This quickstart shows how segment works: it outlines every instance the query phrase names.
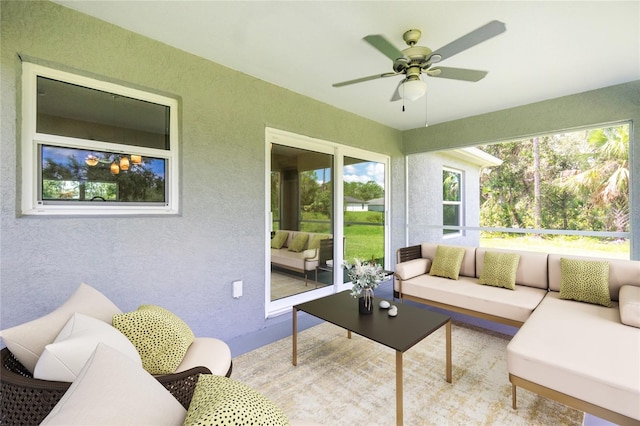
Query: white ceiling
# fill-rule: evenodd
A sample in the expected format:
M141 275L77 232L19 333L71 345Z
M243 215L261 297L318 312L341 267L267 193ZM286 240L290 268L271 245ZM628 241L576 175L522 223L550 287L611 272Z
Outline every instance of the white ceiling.
M266 81L400 130L422 127L425 123L425 107L429 125L640 79L640 1L396 1L147 1L55 0L61 4ZM490 71L486 78L476 83L427 77L427 98L405 103L406 112L402 112L402 101L389 102L399 80L399 76L338 88L331 87L334 83L392 70L390 60L361 39L368 34L382 34L400 49L406 48L401 35L409 28L419 28L423 33L419 44L435 50L494 19L506 23L506 32L442 62L441 65Z

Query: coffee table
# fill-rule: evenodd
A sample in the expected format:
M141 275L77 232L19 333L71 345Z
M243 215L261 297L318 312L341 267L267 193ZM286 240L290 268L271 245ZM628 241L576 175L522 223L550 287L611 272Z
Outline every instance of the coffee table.
M446 326L446 380L448 384L452 382L451 339L451 318L445 315L403 304L395 304L398 308L398 316L389 318L387 309L378 308L379 303L382 299L374 298L374 306L373 313L368 315L360 315L358 309L358 300L350 296L350 290L328 296L293 306L293 331L292 335L293 347L292 364L297 366L297 311L302 311L347 330L347 335L350 339L352 332L396 350L396 425L403 425L403 353L444 325Z

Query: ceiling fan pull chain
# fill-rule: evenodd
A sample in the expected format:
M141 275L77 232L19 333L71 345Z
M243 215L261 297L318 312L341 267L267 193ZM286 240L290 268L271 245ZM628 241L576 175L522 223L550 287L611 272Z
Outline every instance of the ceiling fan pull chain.
M428 114L427 116L428 107L427 109L428 103L427 95L425 93L425 127L428 127Z

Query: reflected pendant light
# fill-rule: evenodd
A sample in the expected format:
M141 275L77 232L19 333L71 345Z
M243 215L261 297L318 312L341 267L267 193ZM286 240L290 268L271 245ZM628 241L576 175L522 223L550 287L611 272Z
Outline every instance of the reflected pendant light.
M120 170L125 171L127 171L129 168L130 163L128 158L127 156L123 156L120 158L119 165Z

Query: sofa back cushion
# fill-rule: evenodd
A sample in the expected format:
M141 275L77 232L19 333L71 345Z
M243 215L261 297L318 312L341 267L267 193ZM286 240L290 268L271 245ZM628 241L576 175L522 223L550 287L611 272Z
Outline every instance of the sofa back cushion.
M300 234L303 234L308 236L307 240L302 249L302 251L312 248L318 248L310 246L313 243L319 245L319 241L322 239L333 238L332 234L309 232L303 231L281 230L288 233L288 236L281 248L288 249L291 245L295 237Z
M503 253L516 253L520 255L516 276L516 284L543 289L548 289L548 283L547 279L548 273L547 259L548 253L491 248L478 247L476 251L476 277L479 277L483 268L485 255L487 251Z
M465 248L465 253L463 257L462 262L460 269L459 275L470 277L475 277L475 255L476 247L466 246L459 246ZM437 250L438 244L428 243L421 243L421 249L422 257L429 259L433 262Z
M615 301L619 301L619 291L621 286L628 285L640 286L640 261L636 261L617 259L604 259L600 257L572 256L570 255L550 254L548 256L549 280L549 288L553 291L559 292L561 283L561 272L560 259L562 258L601 261L605 260L609 262L609 289L611 300Z

